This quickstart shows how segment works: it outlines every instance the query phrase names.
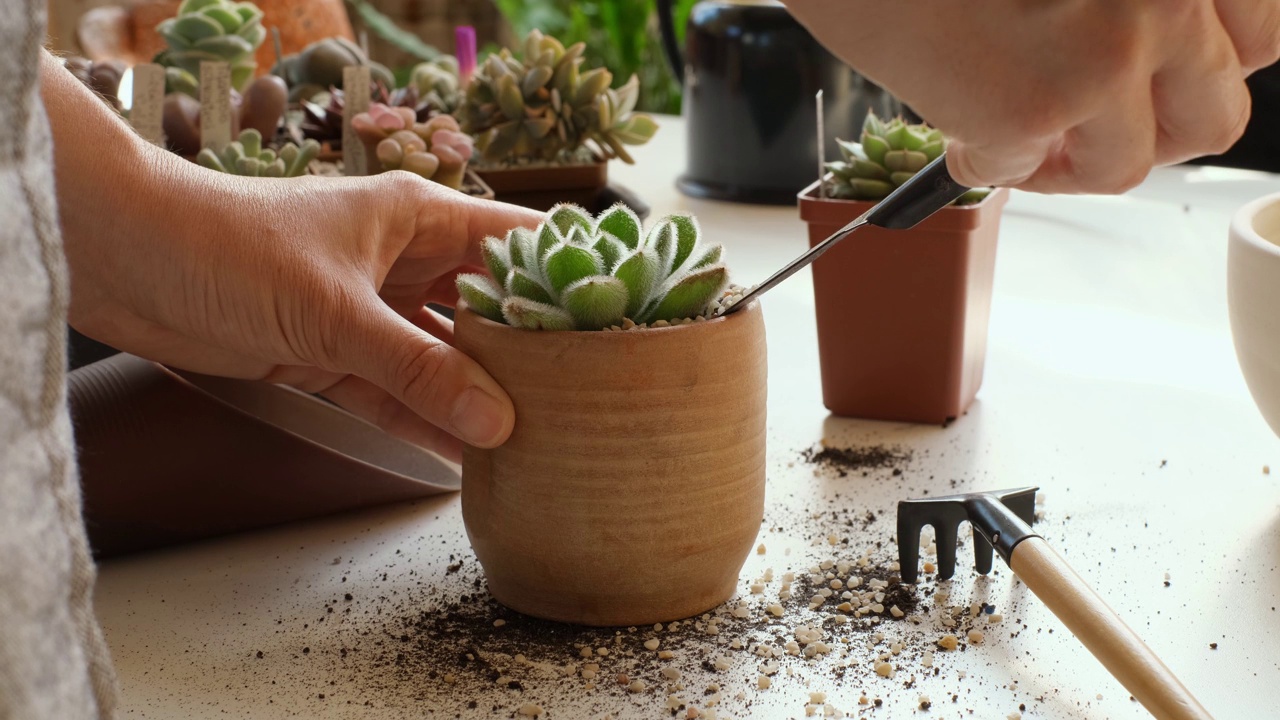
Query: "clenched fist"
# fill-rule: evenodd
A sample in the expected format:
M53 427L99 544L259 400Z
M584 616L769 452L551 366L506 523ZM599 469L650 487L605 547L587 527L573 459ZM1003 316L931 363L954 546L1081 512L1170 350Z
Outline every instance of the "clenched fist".
M824 45L955 139L948 153L949 168L958 181L971 186L999 185L1044 192L1122 192L1141 182L1152 167L1225 151L1242 134L1251 110L1244 79L1252 72L1280 59L1280 0L1084 0L947 2L935 0L785 0L793 13Z

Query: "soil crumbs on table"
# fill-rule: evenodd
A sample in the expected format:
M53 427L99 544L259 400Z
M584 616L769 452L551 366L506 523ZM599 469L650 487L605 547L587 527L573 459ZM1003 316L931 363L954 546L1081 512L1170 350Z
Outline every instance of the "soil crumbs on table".
M347 583L345 572L332 600L306 617L278 621L277 640L292 648L292 665L311 688L315 712L328 702L365 707L381 718L465 717L562 718L571 704L573 717L646 718L854 717L902 706L904 693L913 710L923 711L940 702L963 711L964 672L948 697L927 698L914 689L917 677L940 674L949 653L967 651L1000 616L986 603L951 604L951 582L935 581L936 548L928 528L920 541L925 570L916 586L900 583L892 538L893 513L841 508L810 515L799 530L795 509L771 504L763 528L799 535L810 544L806 553L747 564L765 568L751 577L745 569L738 596L712 611L687 620L641 627L589 628L534 619L504 608L488 594L481 567L471 554L451 556L444 577L424 578L393 564L371 581ZM842 473L853 467L902 469L911 456L891 447L811 451L804 457ZM776 705L752 711L764 694L799 690L798 701L781 716ZM245 673L252 676L264 657L261 650L245 659ZM836 706L820 688L840 689L844 705ZM290 685L288 674L271 684ZM750 557L767 552L762 544Z

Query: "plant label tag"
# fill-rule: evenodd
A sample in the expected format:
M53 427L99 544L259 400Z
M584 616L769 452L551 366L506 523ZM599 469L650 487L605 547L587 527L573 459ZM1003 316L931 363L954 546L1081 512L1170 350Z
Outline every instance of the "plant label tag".
M132 70L133 77L131 109L129 118L132 126L139 135L147 141L160 146L164 145L163 124L163 104L165 92L165 71L160 65L152 63L135 65Z
M231 86L229 65L221 62L202 61L200 65L200 100L201 146L219 152L231 141L232 118L230 96Z
M346 66L343 71L343 89L345 103L342 138L344 169L344 174L350 176L362 176L368 174L368 163L366 151L363 142L355 132L351 122L357 114L368 111L370 105L371 85L370 69L366 66Z

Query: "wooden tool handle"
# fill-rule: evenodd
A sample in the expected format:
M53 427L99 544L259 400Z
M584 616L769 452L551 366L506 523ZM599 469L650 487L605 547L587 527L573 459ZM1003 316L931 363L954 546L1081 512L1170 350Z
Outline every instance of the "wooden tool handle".
M1031 537L1017 544L1010 558L1010 566L1017 575L1131 694L1158 720L1212 720L1212 716L1192 695L1144 642L1105 603L1041 537Z

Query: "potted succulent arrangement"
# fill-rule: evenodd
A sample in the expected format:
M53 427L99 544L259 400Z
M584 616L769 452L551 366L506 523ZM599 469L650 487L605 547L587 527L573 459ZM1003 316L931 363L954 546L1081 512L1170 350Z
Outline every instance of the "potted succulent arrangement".
M219 61L227 63L231 69L233 134L248 128L254 128L266 138L273 138L285 111L287 90L282 79L269 76L253 78L257 66L253 55L265 38L266 32L262 25L262 13L253 3L224 0L184 0L178 9L178 15L159 24L155 29L169 46L155 58L165 68L166 90L163 112L163 128L171 151L187 157L195 156L200 150L199 68L202 61Z
M439 115L425 122L418 122L415 110L407 107L392 107L376 102L367 112L357 114L352 121L353 128L365 145L369 162L368 173L373 174L391 170L404 170L454 189L492 200L495 194L466 166L474 151L471 137L459 131L457 121L449 115Z
M405 87L392 89L380 80L373 83L371 100L387 106L412 108L417 122L425 122L436 116L454 114L460 101L458 60L452 56L442 55L436 60L420 63L411 70L410 81ZM299 102L303 116L299 127L305 137L319 141L322 146L321 159L332 160L341 156L343 119L345 111L345 95L342 89L333 86L327 93L319 93Z
M615 157L632 163L625 146L645 144L657 130L657 123L647 115L633 112L640 87L635 76L618 89L611 88L613 77L604 67L581 71L583 43L566 48L557 40L533 29L525 39L522 58L504 48L477 67L466 86L458 115L463 131L473 134L481 157L475 169L496 192L498 199L542 210L566 201L593 209L597 205L607 182L607 162Z
M295 177L306 174L309 163L319 155L320 146L315 140L307 140L300 146L291 142L285 144L277 151L264 146L262 136L256 129L247 129L241 132L237 140L229 143L218 153L208 147L201 150L197 157L199 164L210 169L225 173L246 176L277 177Z
M831 249L813 268L824 405L836 415L874 419L942 424L966 411L982 383L998 231L1007 190L974 190L910 230L889 230L867 225L854 238ZM869 113L858 143L839 141L843 159L827 164L828 175L799 193L800 216L808 225L810 245L817 244L860 215L942 153L947 142L942 133L923 124L911 125L900 118L884 121Z
M503 239L489 238L482 247L488 275L460 275L455 343L502 384L514 403L517 423L508 441L498 449L464 449L462 504L467 532L495 599L518 611L553 620L600 626L637 625L678 619L704 612L729 598L761 524L765 473L766 354L762 314L757 303L728 316L715 316L728 280L720 246L702 247L697 223L689 216L664 217L645 234L636 215L620 204L595 218L575 206L557 206L536 230L514 229Z

